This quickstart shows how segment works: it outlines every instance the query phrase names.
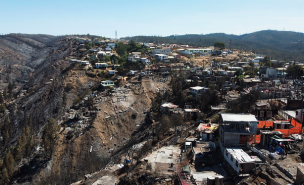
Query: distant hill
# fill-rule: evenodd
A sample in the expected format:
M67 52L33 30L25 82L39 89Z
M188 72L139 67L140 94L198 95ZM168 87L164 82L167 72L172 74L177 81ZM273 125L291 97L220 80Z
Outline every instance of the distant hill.
M283 31L265 30L247 34L239 35L231 35L223 33L216 33L204 35L195 34L179 35L174 35L166 37L147 36L143 36L127 37L124 39L131 39L135 41L142 42L166 43L187 44L200 47L209 46L213 45L216 42L224 42L227 48L238 49L250 50L260 54L264 54L276 59L287 60L304 60L304 33L293 32L289 31Z

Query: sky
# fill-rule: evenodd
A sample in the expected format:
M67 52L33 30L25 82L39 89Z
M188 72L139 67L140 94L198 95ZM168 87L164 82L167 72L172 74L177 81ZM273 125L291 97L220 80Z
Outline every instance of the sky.
M222 33L239 35L264 30L271 30L304 32L304 0L219 0L215 1L207 0L114 0L19 0L0 0L0 34L17 33L40 34L60 35L73 34L88 34L101 36L115 38L115 30L118 38L127 36L146 35L167 36L172 35Z

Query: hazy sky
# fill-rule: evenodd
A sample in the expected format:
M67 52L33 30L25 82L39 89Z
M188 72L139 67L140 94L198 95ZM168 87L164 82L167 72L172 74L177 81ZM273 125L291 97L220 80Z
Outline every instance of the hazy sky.
M218 0L216 1L206 0L103 0L7 0L0 0L0 34L15 33L28 33L35 34L39 33L56 35L73 34L87 34L87 33L109 37L115 37L115 29L119 37L141 35L153 35L166 36L174 34L203 34L214 33L241 34L270 29L277 30L304 32L304 0Z

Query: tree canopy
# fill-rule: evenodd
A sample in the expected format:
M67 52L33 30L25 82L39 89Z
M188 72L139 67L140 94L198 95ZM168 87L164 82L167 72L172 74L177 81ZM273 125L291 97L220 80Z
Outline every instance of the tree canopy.
M291 76L295 78L302 76L304 73L303 73L304 71L302 66L298 65L289 65L288 69L287 67L287 72L289 76Z
M225 44L221 42L216 42L215 44L214 42L214 47L219 48L222 50L223 49L225 49Z

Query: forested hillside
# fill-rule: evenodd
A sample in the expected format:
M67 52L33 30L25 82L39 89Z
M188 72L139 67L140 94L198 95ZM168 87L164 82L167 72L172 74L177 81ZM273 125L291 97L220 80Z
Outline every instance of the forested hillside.
M186 44L199 47L210 46L217 42L224 42L227 48L236 49L252 50L253 51L260 54L264 54L276 59L287 60L304 60L304 34L302 33L287 31L280 31L266 30L262 31L236 36L238 35L230 35L222 33L218 33L203 35L194 34L180 35L174 35L166 37L148 36L142 36L128 37L125 39L131 39L135 41L142 42L167 43Z

